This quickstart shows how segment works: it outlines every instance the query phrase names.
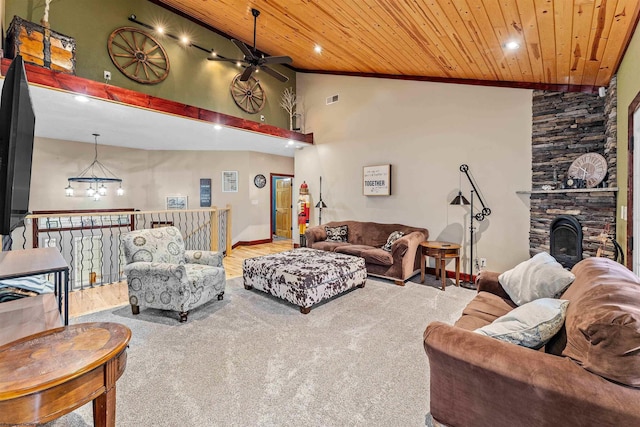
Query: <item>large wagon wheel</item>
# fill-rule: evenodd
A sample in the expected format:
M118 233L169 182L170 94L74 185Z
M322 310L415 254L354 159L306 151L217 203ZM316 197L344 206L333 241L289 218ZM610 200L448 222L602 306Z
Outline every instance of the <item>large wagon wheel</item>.
M108 43L108 52L115 66L127 77L137 82L144 84L155 84L164 80L168 75L170 67L169 60L166 52L159 42L150 35L134 27L122 27L117 29L109 36Z
M260 111L264 108L266 100L266 94L260 84L260 82L253 77L250 77L246 82L240 81L241 74L237 74L234 78L231 84L230 89L232 97L237 106L246 112L252 114L258 113Z

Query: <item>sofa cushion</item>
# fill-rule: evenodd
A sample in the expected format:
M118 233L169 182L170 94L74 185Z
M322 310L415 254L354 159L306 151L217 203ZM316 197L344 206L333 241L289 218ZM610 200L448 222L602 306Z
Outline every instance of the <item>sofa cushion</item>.
M455 326L468 330L474 330L489 324L498 318L506 314L517 307L513 302L490 293L481 291L469 303L464 309L461 317L455 322Z
M363 245L354 245L348 244L350 245L346 245L335 247L334 251L338 253L343 253L348 255L357 256L361 256L361 253L372 248L371 246Z
M525 304L500 317L490 324L475 330L474 332L526 347L536 349L540 348L560 330L564 322L566 310L569 301L549 298L540 298Z
M569 357L577 362L587 370L610 380L640 389L640 279L625 267L611 260L603 258L588 258L575 265L573 271L577 279L561 297L570 300L564 327L549 345L548 352Z
M339 242L323 241L319 241L321 242L317 242L313 243L312 248L315 249L327 251L334 251L338 247L344 246L348 246L351 244L347 242Z
M388 237L386 243L380 248L388 252L391 252L391 248L394 242L404 236L404 233L401 231L393 231Z
M530 259L519 264L512 269L501 274L498 279L503 288L510 297L517 305L521 305L539 298L551 298L559 294L571 284L575 278L574 274L564 269L552 256L545 252L541 252Z
M372 264L384 266L391 266L393 263L393 258L391 253L379 248L371 248L361 252L360 256L364 258L367 264Z
M326 241L339 242L347 242L348 238L348 225L343 225L341 226L333 227L325 226L326 235L327 235Z

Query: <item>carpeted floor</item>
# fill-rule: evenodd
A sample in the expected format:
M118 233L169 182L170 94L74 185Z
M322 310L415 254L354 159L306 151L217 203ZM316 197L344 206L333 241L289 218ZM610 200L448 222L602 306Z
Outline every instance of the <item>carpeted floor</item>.
M128 306L80 317L73 322L110 321L126 324L133 332L128 354L127 368L117 384L117 426L424 426L429 398L427 358L422 345L422 334L427 324L434 320L453 323L476 291L450 286L443 293L431 275L425 284L418 284L419 276L401 288L388 281L369 278L364 289L355 289L313 308L309 315L302 315L298 308L256 290L248 291L243 288L241 278L228 281L224 301L210 303L190 313L188 323L178 324L176 313L141 308L140 315L133 316ZM92 426L92 408L90 404L47 425L52 427L75 426Z

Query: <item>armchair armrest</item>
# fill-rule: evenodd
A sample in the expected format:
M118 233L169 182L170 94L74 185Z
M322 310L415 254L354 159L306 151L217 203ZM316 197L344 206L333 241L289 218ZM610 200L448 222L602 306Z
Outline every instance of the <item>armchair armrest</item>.
M223 257L221 252L213 251L207 251L185 250L185 259L187 263L195 264L199 264L211 266L216 267L223 267Z
M509 426L523 423L537 426L574 425L640 425L640 407L635 403L640 397L640 390L615 384L587 371L568 358L553 355L522 347L439 322L433 322L426 329L424 335L424 346L429 359L431 382L430 404L432 416L437 420L448 425L478 425Z
M483 291L491 293L507 300L511 300L510 296L506 292L499 282L498 278L500 273L483 270L481 270L476 277L476 283L478 292Z
M306 243L307 247L312 247L313 243L326 240L327 236L324 226L314 226L308 228L305 232Z

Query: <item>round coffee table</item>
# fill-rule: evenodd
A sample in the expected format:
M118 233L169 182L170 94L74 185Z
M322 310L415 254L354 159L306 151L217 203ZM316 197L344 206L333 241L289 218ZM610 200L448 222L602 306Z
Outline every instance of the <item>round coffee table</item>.
M126 348L131 336L131 330L122 324L105 322L101 323L83 323L49 330L23 338L0 347L0 425L29 425L45 423L72 411L88 402L93 401L94 426L115 426L116 381L124 372L126 365Z
M421 243L420 242L421 252L421 283L424 283L426 257L431 257L435 258L435 271L436 279L441 278L442 282L442 290L445 290L446 286L446 272L445 267L446 259L455 258L455 270L456 286L459 286L460 272L460 251L461 245L453 243L441 241L426 241Z

